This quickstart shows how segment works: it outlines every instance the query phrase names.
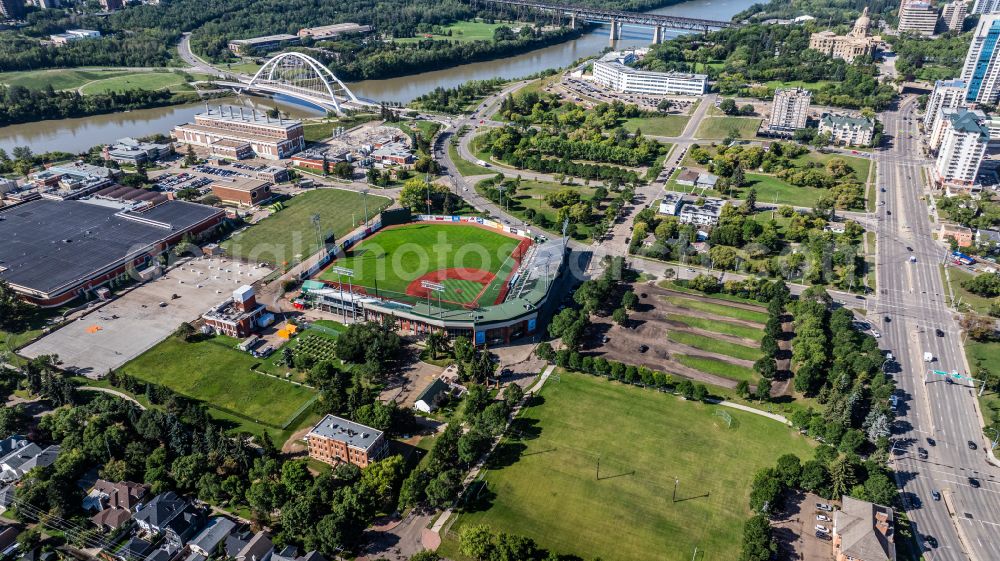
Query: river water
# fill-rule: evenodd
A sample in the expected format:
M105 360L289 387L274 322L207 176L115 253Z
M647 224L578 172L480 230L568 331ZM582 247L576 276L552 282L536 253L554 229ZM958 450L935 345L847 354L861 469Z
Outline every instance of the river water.
M602 26L576 39L508 58L459 65L449 68L382 80L368 80L347 84L358 96L369 99L405 103L438 87L450 88L466 81L494 78L518 78L549 68L563 67L582 57L596 54L609 44L609 26ZM35 154L52 151L81 152L98 144L106 144L125 136L139 137L159 133L165 134L176 125L193 120L194 115L204 110L204 104L199 103L72 119L43 121L0 128L0 147L10 153L15 146L30 146ZM652 11L652 13L729 21L732 16L754 4L758 0L691 0ZM232 97L211 103L240 104L259 107L277 106L294 117L315 116L318 112L307 107L260 98ZM652 31L648 28L624 26L616 47L646 46L652 41Z

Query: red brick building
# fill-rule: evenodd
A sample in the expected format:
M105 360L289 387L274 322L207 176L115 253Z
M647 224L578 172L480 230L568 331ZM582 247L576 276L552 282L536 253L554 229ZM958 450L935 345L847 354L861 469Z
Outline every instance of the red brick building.
M326 415L306 436L310 457L332 465L344 462L353 464L363 468L386 453L388 443L383 432L333 415Z

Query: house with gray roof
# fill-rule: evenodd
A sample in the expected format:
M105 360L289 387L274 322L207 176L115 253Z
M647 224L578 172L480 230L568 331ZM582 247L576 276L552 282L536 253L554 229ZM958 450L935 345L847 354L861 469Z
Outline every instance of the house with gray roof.
M220 550L227 537L235 531L237 527L236 522L224 517L215 517L210 519L203 529L188 543L189 548L194 552L202 555L206 557L212 557Z
M274 551L271 556L271 561L326 561L325 557L317 551L311 551L306 553L305 555L299 556L297 547L293 545L287 545L280 551Z
M0 482L14 482L20 480L24 474L37 467L45 467L53 464L60 451L60 447L56 445L49 446L44 448L35 443L24 440L20 440L13 443L13 449L0 459Z
M135 514L134 518L140 529L147 534L151 535L164 534L167 543L183 547L201 526L203 522L202 512L189 501L180 497L171 491L158 495Z
M425 413L429 413L438 408L440 404L444 402L451 393L451 388L446 382L437 377L433 382L426 387L418 396L414 404L414 408Z
M261 531L254 535L243 548L235 557L236 561L270 561L272 552L274 548L269 535L265 532Z
M842 509L834 512L833 531L833 548L836 561L896 561L896 555L894 540L894 513L892 508L857 499L847 496L842 497Z

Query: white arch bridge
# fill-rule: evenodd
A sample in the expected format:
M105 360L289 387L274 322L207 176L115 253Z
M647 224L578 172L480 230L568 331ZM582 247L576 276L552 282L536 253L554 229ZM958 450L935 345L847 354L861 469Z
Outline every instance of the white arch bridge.
M360 99L339 79L330 70L317 60L305 54L297 52L287 52L276 55L269 60L251 77L244 75L237 77L238 81L229 81L215 82L219 85L233 88L240 92L247 91L288 96L342 114L346 108L356 109L379 105L371 101Z

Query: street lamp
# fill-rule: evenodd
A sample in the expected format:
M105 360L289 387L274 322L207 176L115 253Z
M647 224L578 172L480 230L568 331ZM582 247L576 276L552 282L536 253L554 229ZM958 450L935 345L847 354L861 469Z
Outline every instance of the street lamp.
M339 285L341 298L341 306L343 311L344 323L347 324L347 317L343 291L343 284L342 280L343 276L347 276L350 284L354 274L353 270L337 266L331 266L330 271L338 274ZM352 309L352 317L356 322L356 307L353 302L353 286L349 284L349 293L352 294L352 301L351 305Z
M442 312L440 295L445 289L444 285L428 281L421 281L421 287L427 290L427 304L429 309L430 295L432 291L438 294L438 307L439 319L442 314Z

